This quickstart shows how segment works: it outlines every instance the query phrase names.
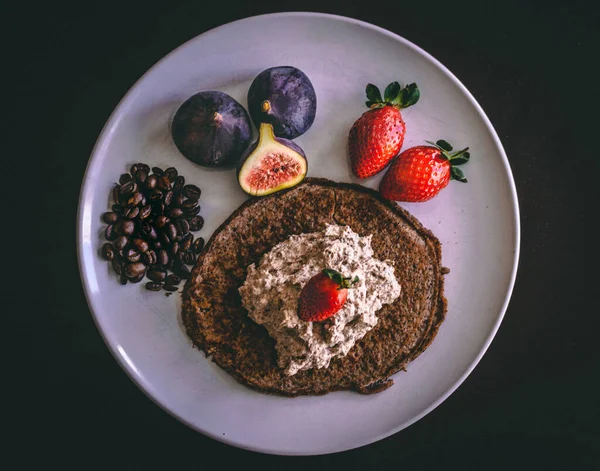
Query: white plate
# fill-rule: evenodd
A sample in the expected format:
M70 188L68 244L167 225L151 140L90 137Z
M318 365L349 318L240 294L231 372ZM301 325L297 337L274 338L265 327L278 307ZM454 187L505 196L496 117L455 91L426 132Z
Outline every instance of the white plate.
M457 388L481 358L497 330L506 309L515 279L519 248L519 221L517 197L507 158L492 125L467 89L435 59L400 36L357 20L315 13L286 13L249 18L216 28L187 42L152 67L125 96L104 127L89 161L80 197L77 246L83 283L92 314L110 350L129 376L160 406L194 429L229 444L263 452L285 454L317 454L340 451L371 443L405 428L435 408ZM246 94L251 81L263 68L291 64L303 70L312 80L318 96L317 117L312 128L297 140L309 157L309 175L353 182L346 158L346 137L353 122L365 109L364 86L371 81L383 89L390 81L417 82L422 94L419 103L403 112L407 126L404 148L429 140L446 139L456 147L471 146L472 161L463 167L470 183L453 182L436 198L427 203L403 205L436 234L443 244L443 263L452 269L447 278L448 315L432 345L405 372L394 375L395 386L372 397L341 391L321 397L282 398L256 393L240 385L191 346L180 323L180 297L145 291L143 284L120 286L98 254L104 225L99 216L107 210L112 183L134 163L140 161L165 167L173 165L189 180L202 187L201 203L206 225L199 234L208 239L215 228L245 199L232 171L207 171L186 160L173 145L168 126L178 106L191 95L204 89L224 90L246 106ZM375 188L382 175L361 183Z

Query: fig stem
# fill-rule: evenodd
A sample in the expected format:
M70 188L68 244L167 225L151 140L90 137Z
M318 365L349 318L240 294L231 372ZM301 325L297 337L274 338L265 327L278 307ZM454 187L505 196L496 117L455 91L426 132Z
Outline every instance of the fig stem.
M269 123L261 123L259 131L259 138L258 145L257 147L261 145L261 143L263 143L265 139L269 139L269 138L274 141L275 137L273 126Z
M261 108L263 112L268 113L271 109L270 101L266 100L262 102L261 107Z

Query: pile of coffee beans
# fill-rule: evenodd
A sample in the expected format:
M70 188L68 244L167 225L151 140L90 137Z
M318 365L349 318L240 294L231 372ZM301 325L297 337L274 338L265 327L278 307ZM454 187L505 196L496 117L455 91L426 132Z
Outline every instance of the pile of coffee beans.
M204 223L200 211L199 198L202 191L195 185L185 184L185 180L173 166L163 170L157 167L151 168L142 162L131 166L130 173L122 173L112 192L113 203L112 210L103 214L103 220L107 225L104 235L108 241L101 248L103 258L111 263L121 284L138 283L146 277L151 281L146 283L146 289L153 291L164 290L170 292L177 291L179 284L191 274L188 265L195 265L197 254L201 252L204 246L204 238L195 239L192 233L201 229Z

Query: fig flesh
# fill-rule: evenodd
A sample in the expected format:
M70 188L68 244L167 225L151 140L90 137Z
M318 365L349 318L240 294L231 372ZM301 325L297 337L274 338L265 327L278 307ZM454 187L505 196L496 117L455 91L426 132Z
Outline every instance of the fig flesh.
M258 140L248 148L242 159L238 172L238 181L242 189L247 193L253 196L264 196L299 184L306 176L308 165L304 152L298 145L286 139L275 137L272 124L262 123L260 127Z
M248 94L248 107L251 118L258 128L263 122L272 124L276 136L288 139L293 139L305 133L313 124L316 114L317 101L315 90L311 82L304 72L294 67L288 66L268 68L260 73L251 84Z
M196 164L207 167L228 167L235 166L250 143L252 133L250 119L244 107L233 98L225 93L218 91L203 91L192 96L183 103L175 114L171 128L173 140L176 146L183 155Z

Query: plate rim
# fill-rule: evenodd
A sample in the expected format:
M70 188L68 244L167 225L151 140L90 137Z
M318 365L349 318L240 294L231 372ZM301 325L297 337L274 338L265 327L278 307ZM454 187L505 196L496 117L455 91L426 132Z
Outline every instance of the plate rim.
M496 335L503 320L510 302L516 280L520 258L521 230L519 202L515 182L508 158L498 134L484 110L471 93L453 73L437 59L420 47L396 33L371 23L347 16L328 13L305 11L286 11L249 16L220 25L205 31L187 40L162 57L137 79L122 97L109 116L97 138L90 154L83 176L78 199L76 231L77 259L80 277L86 301L96 327L108 349L121 368L133 382L153 403L173 417L193 430L220 442L246 450L268 454L296 456L321 455L346 451L369 445L395 434L409 427L437 408L462 385L484 356ZM131 98L139 83L170 56L185 48L190 43L201 37L240 23L266 18L279 18L281 17L321 18L347 23L373 31L388 37L411 49L429 61L457 86L480 116L492 139L500 155L507 177L511 201L514 229L512 236L512 243L514 250L510 276L502 305L495 322L484 341L481 349L460 377L436 400L417 415L393 428L358 444L335 447L326 451L283 451L265 447L251 446L211 432L198 426L176 412L167 404L160 401L150 393L151 388L142 376L138 374L118 347L101 327L98 314L94 308L89 283L86 277L86 265L83 254L83 230L84 196L91 181L88 176L91 165L111 130L117 122L119 112Z

